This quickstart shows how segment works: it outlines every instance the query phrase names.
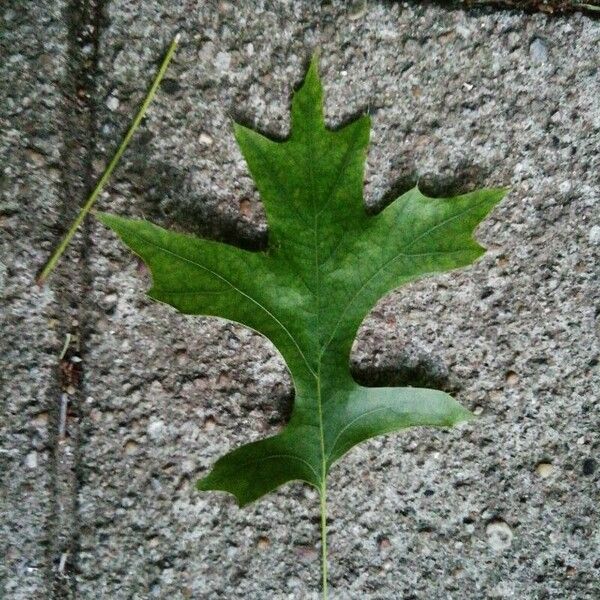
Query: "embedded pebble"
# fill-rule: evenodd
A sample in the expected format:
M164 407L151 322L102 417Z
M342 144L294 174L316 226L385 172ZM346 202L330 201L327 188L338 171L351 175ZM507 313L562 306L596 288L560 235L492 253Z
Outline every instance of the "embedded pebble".
M117 97L111 95L107 98L106 103L106 105L108 109L112 111L116 111L119 107L120 103Z
M536 474L542 478L547 478L554 472L555 468L551 463L542 462L537 465L535 469Z
M148 426L147 430L148 436L152 439L156 441L162 438L164 434L165 426L162 421L152 421Z
M301 562L311 563L318 557L318 553L315 547L308 545L300 545L295 548L296 555Z
M42 427L48 425L49 421L49 413L46 411L44 411L39 413L34 417L33 422L34 426L38 427Z
M392 545L390 540L386 537L382 537L378 539L378 546L380 551L385 551L390 549Z
M488 543L491 548L497 551L501 551L510 547L512 543L513 535L512 529L510 527L507 523L501 520L496 520L489 523L486 528L486 533L488 537Z
M207 146L213 145L213 141L212 137L205 133L201 133L199 136L199 140L200 144Z
M257 544L257 548L260 550L264 550L269 547L270 543L270 539L264 536L261 536L258 540Z
M600 244L600 226L596 225L590 229L589 234L589 239L590 243L595 244Z
M138 445L135 441L131 440L130 440L126 442L124 446L124 450L126 454L130 455L136 452Z
M194 460L188 458L183 460L182 461L180 465L181 472L187 474L192 474L196 468L196 464Z
M33 469L37 467L38 465L38 459L37 452L33 451L26 456L25 463L28 468Z
M535 38L531 43L529 48L531 60L539 63L546 62L548 54L547 47L544 41L539 38Z
M107 313L113 312L117 306L118 298L117 294L113 293L109 293L104 296L100 303L101 308Z
M219 52L216 56L214 62L216 69L223 72L228 70L230 66L231 60L231 56L226 52Z

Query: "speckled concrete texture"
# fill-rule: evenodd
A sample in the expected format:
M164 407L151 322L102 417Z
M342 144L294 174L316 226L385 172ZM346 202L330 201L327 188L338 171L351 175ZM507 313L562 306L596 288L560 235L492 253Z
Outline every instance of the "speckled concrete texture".
M1 6L0 11L0 85L2 92L0 113L0 366L0 597L12 600L47 597L47 565L51 526L48 522L52 513L52 454L50 436L52 412L47 403L54 390L58 348L61 342L59 330L60 302L52 288L38 289L33 286L33 277L53 242L53 232L46 227L60 208L60 85L65 73L67 29L62 19L62 2L35 2Z
M578 14L560 18L495 11L466 12L417 3L275 2L129 2L115 0L104 6L94 96L96 138L94 168L98 173L142 97L161 52L176 31L183 32L181 46L148 117L100 203L103 210L146 217L164 225L257 249L266 243L265 217L230 130L233 117L277 136L287 133L290 92L301 79L313 48L320 48L328 120L332 126L366 109L373 115L373 130L366 175L366 203L375 209L417 180L425 191L438 194L508 184L513 191L477 232L489 252L472 268L415 283L383 298L362 326L351 360L356 378L364 383L429 385L451 391L481 419L452 431L417 430L373 440L354 449L332 471L330 479L330 533L331 599L346 600L481 598L594 600L600 594L598 428L599 367L600 133L599 22ZM194 483L227 450L278 431L288 414L293 395L286 369L271 343L242 327L215 319L185 317L144 297L150 279L144 269L103 227L93 223L87 259L89 285L80 302L86 332L78 452L78 552L69 573L77 599L317 599L319 595L318 499L311 489L293 483L242 510L225 494L195 492ZM43 210L58 212L48 200Z

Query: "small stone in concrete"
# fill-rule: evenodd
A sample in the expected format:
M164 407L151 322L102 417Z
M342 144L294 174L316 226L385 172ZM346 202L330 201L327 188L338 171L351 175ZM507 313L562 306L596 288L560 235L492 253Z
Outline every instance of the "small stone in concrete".
M590 243L595 244L600 244L600 226L596 225L590 229L589 235L589 239Z
M152 439L156 441L162 438L164 434L165 424L161 421L152 421L148 426L147 430L148 436Z
M486 533L488 537L488 543L493 550L502 551L507 549L512 545L513 534L512 530L508 524L502 520L496 520L489 523L486 528Z
M205 419L204 424L204 428L206 431L210 431L214 430L216 426L216 422L214 418L209 416Z
M133 454L137 451L138 445L135 441L131 440L129 440L125 443L124 448L125 455L126 454Z
M38 465L38 459L37 452L33 451L26 456L25 463L28 468L33 469L37 467Z
M535 470L537 475L543 478L547 478L554 472L555 468L551 463L543 462L537 465Z
M101 300L100 305L106 313L111 314L115 309L117 305L118 299L117 294L113 293L109 293Z
M532 61L540 63L545 62L548 54L547 47L544 41L539 38L535 38L531 43L529 48Z
M201 133L199 137L199 142L205 146L209 146L213 144L213 140L212 137L205 133Z
M300 545L296 547L296 555L300 561L305 562L308 564L312 564L316 560L318 553L315 547L311 545Z
M261 536L258 540L257 544L257 548L260 550L264 550L268 548L270 544L270 539L264 536Z
M34 417L33 422L34 426L39 427L44 427L48 425L49 419L49 414L47 411L43 411L39 413Z
M348 18L351 20L357 20L363 17L366 13L368 8L366 0L359 0L351 4L349 11Z
M118 99L118 98L113 95L111 95L107 98L106 103L106 105L110 111L116 111L119 107L120 103Z
M392 544L388 537L380 537L378 540L378 545L380 552L384 552L390 549Z
M226 52L220 52L216 55L214 63L217 70L224 72L228 70L230 66L231 60L231 56Z

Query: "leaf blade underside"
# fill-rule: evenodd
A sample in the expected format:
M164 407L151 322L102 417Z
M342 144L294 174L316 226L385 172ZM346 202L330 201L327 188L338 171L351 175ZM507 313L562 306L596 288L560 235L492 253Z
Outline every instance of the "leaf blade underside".
M279 143L238 124L233 131L265 206L270 240L266 252L250 252L225 244L168 231L146 222L102 214L98 217L147 263L154 279L149 295L186 313L219 316L249 326L269 338L280 351L290 371L296 393L291 419L281 434L243 446L220 458L198 487L204 490L223 490L234 494L240 506L249 503L290 480L300 480L321 488L332 464L354 445L373 436L413 426L450 426L471 418L471 414L444 392L419 388L365 388L354 382L349 371L349 352L357 330L367 313L384 294L421 276L467 266L485 251L472 237L476 227L506 193L506 189L485 189L452 198L429 199L416 188L406 192L377 215L367 215L363 199L363 174L371 120L366 115L335 131L326 128L323 116L323 93L314 58L304 81L292 100L292 130L288 139Z

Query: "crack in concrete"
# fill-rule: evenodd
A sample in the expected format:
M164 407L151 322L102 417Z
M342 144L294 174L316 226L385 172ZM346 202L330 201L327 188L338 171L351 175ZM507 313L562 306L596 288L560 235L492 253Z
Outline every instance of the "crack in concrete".
M86 324L85 291L89 289L90 277L87 261L87 250L89 243L89 228L84 225L64 257L63 262L50 282L61 305L62 328L67 341L59 360L56 383L50 391L48 399L50 418L52 502L47 524L49 542L47 552L48 585L52 599L58 600L76 598L77 543L79 536L78 514L80 418L80 406L85 397L83 385L83 359L85 355ZM69 39L67 75L64 82L65 104L63 110L63 142L61 152L62 206L60 223L64 228L70 223L86 193L93 183L92 160L96 128L96 117L94 93L97 67L98 41L103 5L101 0L74 0L65 8L64 19L68 25Z

